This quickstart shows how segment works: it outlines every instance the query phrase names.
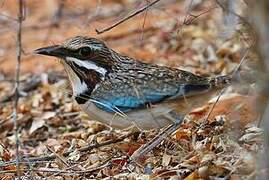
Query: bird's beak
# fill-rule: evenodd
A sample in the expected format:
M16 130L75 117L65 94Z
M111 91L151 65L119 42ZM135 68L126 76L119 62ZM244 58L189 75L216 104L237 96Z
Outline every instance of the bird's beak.
M46 55L49 56L53 56L61 58L64 58L66 55L66 49L59 45L53 45L55 46L50 46L37 49L33 52L36 54Z

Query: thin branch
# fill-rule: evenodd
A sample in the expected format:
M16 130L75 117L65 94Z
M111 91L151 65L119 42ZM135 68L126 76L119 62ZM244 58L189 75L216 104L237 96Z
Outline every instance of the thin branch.
M46 146L47 149L53 153L56 157L57 158L63 163L61 164L63 164L67 167L71 166L66 162L67 161L63 158L65 157L63 157L57 153L51 148L48 146Z
M18 128L17 119L18 115L17 114L17 110L20 93L19 87L20 83L19 79L20 75L21 57L21 51L22 47L21 40L21 33L23 17L23 9L24 5L23 4L23 0L18 0L19 7L18 18L18 24L16 46L17 62L15 76L15 95L13 111L13 116L15 140L16 146L15 144L16 160L16 166L18 179L20 179L20 175L19 152L19 145Z
M213 104L210 110L207 115L202 124L203 126L206 122L206 120L207 122L209 118L214 109L220 98L224 93L227 89L227 87L226 87L222 89L218 96L216 100Z
M208 13L214 9L219 8L216 6L211 7L197 15L191 14L192 5L193 1L191 1L188 6L187 9L184 19L182 23L183 24L179 24L179 27L177 32L179 33L180 30L184 28L183 27L191 24L196 20L202 16Z
M149 152L158 145L167 137L176 131L181 125L183 121L185 116L181 116L183 117L179 117L179 119L176 119L176 122L170 125L166 128L163 130L156 136L150 141L147 143L143 145L138 149L134 152L130 158L131 161L135 161L140 157L148 153Z
M120 142L129 137L135 134L137 132L131 132L125 135L122 135L122 136L116 139L112 139L101 143L96 143L88 145L84 147L78 149L79 152L85 152L90 151L96 148L98 148L112 144L114 144ZM55 159L58 158L55 154L50 154L50 155L39 157L30 157L29 160L30 162L34 163L42 161L50 161ZM17 163L13 161L9 161L9 162L0 163L0 167L2 167L14 164L15 163ZM62 154L64 155L62 156L66 157L73 151L69 151ZM25 158L22 158L21 162L19 163L26 163L23 159Z
M235 78L235 77L237 73L240 69L240 68L244 62L250 50L250 47L246 49L243 56L242 57L240 61L240 62L232 73L231 77L232 79ZM210 110L207 115L202 124L204 124L209 118L211 114L214 109L220 98L224 93L227 89L227 85L226 87L222 89L222 90L219 94L216 100L212 106Z
M112 139L104 142L102 143L97 143L86 146L79 149L77 149L81 152L89 151L93 149L101 147L112 144L120 142L129 137L135 134L137 132L131 132L116 139ZM70 154L70 152L66 152L68 153L64 153L64 156L66 156Z
M101 34L112 29L117 26L133 17L148 9L148 8L152 6L161 0L156 0L139 9L131 13L131 14L120 20L108 27L100 30L96 29L97 34Z
M191 13L184 19L183 24L185 25L189 25L191 24L201 16L208 13L212 10L216 8L217 8L217 6L213 6L197 15L191 14Z
M184 28L185 22L187 19L191 11L192 3L193 5L193 0L191 0L188 5L187 7L185 16L183 21L184 22L180 25L182 30L183 26ZM180 27L177 32L178 34L180 30Z
M142 27L141 40L141 44L142 46L144 36L144 32L146 20L148 12L148 8L147 8L144 15ZM146 0L147 6L149 2L148 0L147 0Z
M240 68L245 61L246 58L249 53L250 49L252 46L250 46L250 47L246 49L243 56L240 61L240 62L233 72L232 75L232 77L236 76L236 74L240 69Z
M83 170L62 170L55 168L33 168L32 170L36 172L50 173L61 174L80 174L91 173L91 172L99 170L104 168L110 165L110 163L106 163L104 164L96 167ZM15 173L17 171L11 170L2 170L4 171L0 171L0 173L5 174L11 173ZM21 170L20 168L20 171L27 172L31 169L26 168L22 168Z

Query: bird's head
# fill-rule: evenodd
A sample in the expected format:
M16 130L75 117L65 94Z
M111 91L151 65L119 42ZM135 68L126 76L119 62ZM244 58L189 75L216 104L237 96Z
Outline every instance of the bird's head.
M95 71L104 75L111 68L113 61L109 58L111 53L110 49L101 41L97 39L81 36L76 36L76 37L68 39L61 44L40 48L35 50L35 53L38 54L57 57L60 58L65 67L68 66L72 69L82 68Z
M73 89L79 88L85 84L89 86L95 83L106 76L106 74L110 71L113 64L113 58L111 58L111 50L101 41L94 38L85 37L81 36L76 36L65 41L61 44L40 48L35 50L35 53L38 54L57 57L63 65L73 85Z

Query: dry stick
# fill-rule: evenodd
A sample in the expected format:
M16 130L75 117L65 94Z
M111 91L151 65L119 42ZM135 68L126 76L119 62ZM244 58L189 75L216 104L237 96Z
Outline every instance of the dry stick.
M146 8L145 14L143 20L142 28L141 39L141 44L142 46L144 35L144 31L146 20L147 15L148 11L148 8ZM147 6L149 2L148 1L148 0L146 0L147 2Z
M184 19L182 25L180 25L182 30L183 26L184 28L185 23L187 20L188 16L190 13L193 2L193 0L191 0L189 4L188 5ZM179 33L179 30L176 32Z
M62 156L57 153L51 148L48 146L45 147L54 154L66 167L69 167L70 166Z
M16 143L15 147L16 157L16 166L18 179L20 179L20 175L19 158L19 139L18 135L17 114L17 110L19 98L20 91L19 90L19 78L20 74L21 56L21 31L23 16L23 2L22 0L18 0L19 4L18 21L17 37L16 44L17 63L16 67L15 78L15 96L13 110L13 116L15 139Z
M104 168L110 165L110 163L106 163L100 166L88 169L82 170L76 170L70 171L66 170L62 170L54 168L33 168L32 171L39 172L47 173L64 174L80 174L91 173L91 172L99 170ZM0 173L5 174L11 173L15 173L17 171L13 170L2 170L4 171L0 171ZM25 168L21 169L20 170L20 171L24 171L25 172L29 171L29 169Z
M224 93L227 89L227 85L226 87L222 89L218 96L216 100L212 106L206 117L203 122L202 125L204 125L209 118L215 107L220 98Z
M78 149L79 152L84 152L89 151L93 149L98 148L112 144L120 142L136 133L137 132L131 132L125 135L122 135L122 136L116 139L113 139L100 143L91 144L84 147ZM50 154L50 155L39 157L31 157L30 156L29 161L33 163L33 162L46 161L54 160L54 159L58 157L54 154ZM0 163L0 167L2 167L14 164L14 161L10 161L8 162ZM72 151L68 151L68 152L63 153L64 158L65 157L69 155ZM21 161L20 163L25 163L25 161Z
M207 115L202 124L204 124L209 118L211 114L214 109L220 98L227 89L227 85L219 94L216 100L212 106L210 110ZM241 58L240 62L236 68L233 72L231 76L233 78L239 70L241 66L245 60L246 57L249 52L250 48L251 47L247 48L245 52L244 53L243 57Z
M129 137L135 134L137 132L131 132L125 135L122 135L122 136L116 139L112 139L104 142L102 143L98 143L86 146L79 149L77 149L81 152L89 151L95 148L97 148L108 145L115 143L116 143L120 142ZM64 152L64 156L66 156L70 154L70 152L66 152L65 154Z
M156 0L139 9L133 12L129 15L115 23L108 27L100 30L96 29L95 29L97 33L97 34L101 34L112 29L122 23L133 17L146 10L150 7L154 5L155 4L161 0Z
M130 158L131 161L135 161L140 157L151 151L154 148L162 141L168 136L174 132L179 128L183 121L185 116L183 116L179 118L181 119L176 120L176 122L170 125L165 129L163 130L149 142L143 145L137 150L134 152Z
M190 13L191 11L193 0L189 3L189 4L187 8L187 10L183 21L182 24L179 25L179 28L177 32L178 34L180 30L180 26L181 28L181 29L185 26L192 24L194 21L203 15L207 14L208 13L212 10L218 7L216 6L211 7L205 11L200 13L201 14L195 15L194 15Z
M189 18L190 17L189 19L187 15L186 19L184 19L183 24L186 25L190 25L191 24L197 19L201 16L208 13L212 10L216 8L217 8L217 6L213 6L197 15L191 14L189 14Z

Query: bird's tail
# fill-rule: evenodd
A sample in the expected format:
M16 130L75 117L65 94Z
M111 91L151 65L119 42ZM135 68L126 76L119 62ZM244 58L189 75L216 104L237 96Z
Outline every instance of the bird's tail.
M255 78L256 76L255 72L245 71L238 71L236 72L231 72L231 73L226 75L213 77L209 79L210 84L214 87L218 87L220 88L224 87L228 85L245 84L245 83L250 84L254 83L255 82Z
M221 88L231 84L232 82L232 75L228 74L230 75L217 76L212 78L210 78L210 83L213 87L217 87Z

